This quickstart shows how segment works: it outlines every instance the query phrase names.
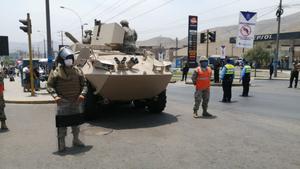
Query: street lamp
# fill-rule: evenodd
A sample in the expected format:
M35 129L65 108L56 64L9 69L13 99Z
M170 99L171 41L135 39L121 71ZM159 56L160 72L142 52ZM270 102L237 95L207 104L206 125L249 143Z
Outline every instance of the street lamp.
M45 41L45 37L44 34L46 33L39 30L36 31L41 34L42 37L43 35L43 39L44 51L44 58L46 58L46 46Z
M82 25L82 20L80 16L77 12L72 9L68 8L64 6L60 6L60 8L68 10L72 12L79 18L81 27L81 32L82 38L83 40L83 26L86 25L87 25L87 23L83 24Z

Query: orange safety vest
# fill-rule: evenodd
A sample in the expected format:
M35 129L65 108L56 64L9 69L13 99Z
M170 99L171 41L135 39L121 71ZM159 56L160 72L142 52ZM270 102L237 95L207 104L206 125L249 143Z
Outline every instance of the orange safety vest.
M197 69L198 77L197 75L196 85L196 89L198 90L202 90L206 89L210 87L210 79L212 72L211 68L209 67L208 66L206 71L202 71L202 70L199 66Z

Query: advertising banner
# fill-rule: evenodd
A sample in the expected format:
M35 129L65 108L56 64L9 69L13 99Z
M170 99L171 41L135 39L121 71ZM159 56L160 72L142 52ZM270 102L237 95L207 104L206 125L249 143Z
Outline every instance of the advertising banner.
M238 34L236 42L236 47L241 48L253 48L253 45L255 32L254 32L256 24L257 14L256 12L247 12L241 11L240 14L239 19Z
M189 19L188 30L188 63L191 68L197 67L198 63L197 65L197 30L198 20L197 16L189 16L188 19Z

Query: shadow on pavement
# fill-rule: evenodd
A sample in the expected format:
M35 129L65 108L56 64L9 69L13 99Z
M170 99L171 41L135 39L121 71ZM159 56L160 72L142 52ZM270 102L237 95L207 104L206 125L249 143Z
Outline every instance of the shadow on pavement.
M177 117L171 114L164 112L156 114L145 111L147 110L134 108L130 106L126 106L122 105L124 106L119 106L113 107L108 110L104 110L101 114L101 116L96 120L88 122L91 126L95 126L113 129L119 130L122 129L149 128L152 127L160 126L173 123L178 121Z
M55 155L63 156L70 155L78 155L89 151L94 147L90 145L87 145L83 147L66 147L66 150L63 152L59 152L57 151L52 153Z

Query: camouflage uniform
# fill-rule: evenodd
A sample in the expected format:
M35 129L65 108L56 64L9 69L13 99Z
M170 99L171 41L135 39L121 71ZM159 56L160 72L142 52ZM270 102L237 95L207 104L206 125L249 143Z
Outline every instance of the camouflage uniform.
M79 131L79 124L83 123L83 118L82 114L83 108L82 110L83 105L77 101L78 97L81 95L85 96L87 92L87 88L85 83L85 79L83 73L80 69L75 66L69 67L62 66L58 66L57 68L50 73L48 80L48 86L47 91L54 97L60 97L61 99L57 105L56 124L58 131L58 141L63 140L64 145L64 139L67 134L67 126L72 126L72 132L74 137L73 144L75 139L78 139Z
M7 127L5 121L6 121L6 117L4 109L5 107L5 103L3 91L4 89L4 75L1 67L0 70L1 68L0 73L0 117L1 125L1 129L5 129L6 131Z
M130 54L135 52L136 48L137 33L136 32L134 29L130 29L128 25L128 22L125 20L124 20L120 22L122 26L125 31L125 33L123 43L123 47L122 51L125 53L129 53Z

